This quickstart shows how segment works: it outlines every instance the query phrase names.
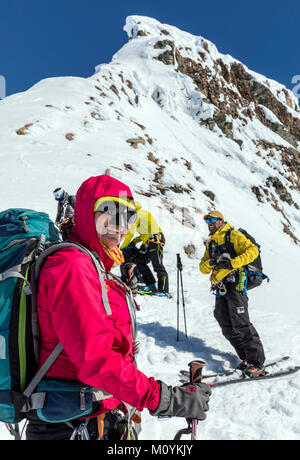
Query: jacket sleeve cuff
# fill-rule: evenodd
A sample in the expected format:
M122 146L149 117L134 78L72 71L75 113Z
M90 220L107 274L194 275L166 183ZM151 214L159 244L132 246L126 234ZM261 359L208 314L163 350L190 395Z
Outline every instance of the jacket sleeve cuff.
M201 273L205 274L209 274L212 270L214 267L209 264L209 261L204 261L206 262L200 262L199 266L199 270L200 268Z
M238 262L237 258L233 258L235 259L231 259L231 265L233 269L237 269L241 268L241 264Z
M160 381L157 382L160 384L160 398L159 403L156 409L155 410L151 410L149 409L150 414L153 416L159 415L168 409L170 405L170 388L164 383Z

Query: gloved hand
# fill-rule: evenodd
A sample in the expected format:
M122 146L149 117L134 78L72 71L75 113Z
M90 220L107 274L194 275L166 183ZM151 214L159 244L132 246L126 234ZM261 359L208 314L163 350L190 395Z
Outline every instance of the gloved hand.
M132 272L132 270L134 267L136 265L130 262L126 262L128 263L124 263L120 266L121 274L121 280L126 284L128 284L130 280L130 275Z
M137 295L138 287L138 280L136 276L134 275L133 275L130 280L129 282L129 286L131 290L134 297Z
M137 285L138 281L136 276L134 274L134 268L137 266L133 263L129 262L121 265L120 269L121 271L121 280L131 289L134 296L137 294Z
M209 261L209 265L213 267L216 265L217 261L217 259L215 258L211 258Z
M141 245L139 249L139 254L145 255L145 253L146 255L148 251L148 247L147 243L142 245Z
M215 266L215 270L225 269L232 270L233 268L231 264L231 259L229 254L225 253L226 254L223 254L218 258Z
M205 412L209 409L208 403L211 392L210 387L204 383L189 383L176 387L168 386L159 380L161 386L160 397L160 401L158 407L153 411L149 411L151 415L155 416L176 417L183 417L189 419L205 420L206 416Z

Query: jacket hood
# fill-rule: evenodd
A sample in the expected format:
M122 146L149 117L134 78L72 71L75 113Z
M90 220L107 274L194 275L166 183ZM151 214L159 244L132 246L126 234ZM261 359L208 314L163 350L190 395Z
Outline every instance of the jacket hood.
M94 208L96 201L100 198L107 196L131 198L133 199L131 191L129 187L118 180L107 175L100 175L102 176L91 177L82 183L77 192L76 198L74 218L75 226L71 234L70 239L78 242L82 244L92 251L96 251L104 265L106 270L110 270L114 263L112 259L105 253L99 241L96 231L94 220Z

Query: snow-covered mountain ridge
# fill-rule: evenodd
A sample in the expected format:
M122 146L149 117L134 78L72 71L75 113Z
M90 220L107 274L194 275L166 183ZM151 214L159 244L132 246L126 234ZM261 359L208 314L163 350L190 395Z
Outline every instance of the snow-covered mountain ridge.
M171 291L176 292L176 253L181 252L184 269L183 276L186 299L188 338L176 343L176 299L143 299L138 317L141 349L138 361L141 370L170 384L178 384L178 370L194 359L206 359L208 371L222 371L233 367L237 362L230 345L222 336L212 312L214 299L210 292L208 278L200 274L198 264L204 249L203 243L208 233L202 218L208 209L217 208L232 225L245 228L261 243L264 270L270 277L270 283L249 293L251 317L262 338L268 361L288 353L298 365L300 349L300 314L296 277L300 270L300 110L295 96L282 85L252 71L231 56L221 54L211 42L150 18L130 15L125 26L129 40L113 57L110 63L97 65L95 74L89 78L69 77L52 78L41 81L26 92L13 95L0 102L0 152L2 192L0 196L0 209L19 207L43 210L55 219L56 205L51 194L54 188L62 186L70 193L75 193L82 181L91 176L106 173L126 182L131 188L136 199L156 217L166 236L164 258L170 277ZM271 383L254 383L248 390L235 388L213 393L207 420L199 426L199 439L299 439L300 376ZM143 411L144 427L141 439L172 439L176 431L186 423L182 420L158 421Z
M283 86L252 71L228 55L221 55L209 41L160 23L150 18L132 16L127 19L125 28L130 41L114 55L111 63L98 65L96 74L87 79L72 77L55 78L42 81L26 92L6 98L0 105L1 133L1 155L9 155L15 163L14 169L24 168L28 172L28 159L38 151L40 165L29 167L31 173L43 174L40 167L57 153L61 166L56 180L67 188L73 177L78 178L76 186L86 175L108 171L116 177L126 176L136 193L148 197L156 196L166 209L173 213L177 208L177 200L185 202L184 221L194 226L191 211L205 212L208 207L220 207L226 212L228 195L216 193L215 181L224 181L232 194L239 188L256 207L271 206L276 212L281 230L285 232L298 244L300 235L295 223L299 217L300 168L299 164L300 112L295 96ZM41 181L49 192L49 180ZM236 178L230 173L237 168Z

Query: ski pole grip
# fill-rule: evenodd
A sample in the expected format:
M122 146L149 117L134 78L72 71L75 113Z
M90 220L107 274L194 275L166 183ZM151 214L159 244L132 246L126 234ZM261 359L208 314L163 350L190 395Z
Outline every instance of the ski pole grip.
M182 271L183 268L181 258L179 252L177 255L176 253L177 259L177 269L180 271Z
M202 371L203 369L206 365L207 364L203 361L197 360L199 361L193 361L189 363L190 373L190 382L193 383L201 383L202 377Z

